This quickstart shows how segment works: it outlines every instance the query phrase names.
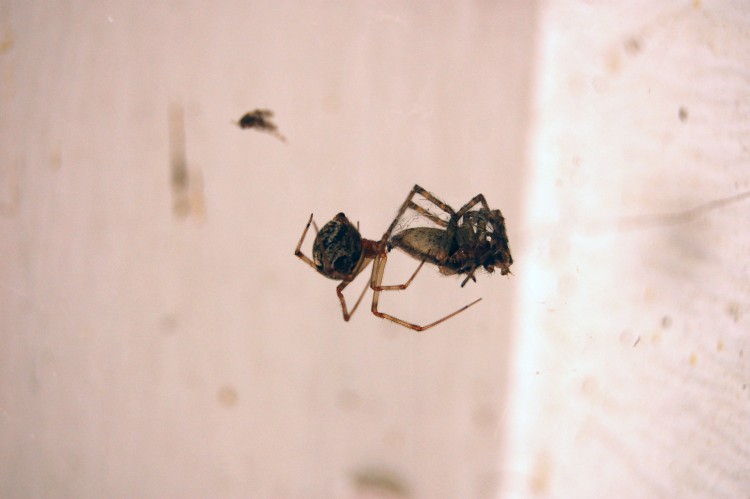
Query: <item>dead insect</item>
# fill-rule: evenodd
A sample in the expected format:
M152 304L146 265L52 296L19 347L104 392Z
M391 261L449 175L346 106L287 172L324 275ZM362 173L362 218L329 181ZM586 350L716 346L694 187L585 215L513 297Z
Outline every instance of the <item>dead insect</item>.
M439 227L425 227L407 228L390 237L387 243L389 250L397 248L418 259L424 260L437 266L444 275L467 275L461 284L462 288L469 279L476 280L474 273L479 267L490 273L494 272L495 267L499 267L503 276L510 273L509 267L513 263L503 217L500 210L491 210L482 194L477 195L457 212L433 195L417 185L412 191L397 216L397 221L409 207L426 217ZM450 215L447 222L412 201L417 193ZM481 204L479 210L472 210L477 204Z
M242 129L253 128L270 133L280 139L281 141L286 142L286 138L279 132L277 127L271 120L274 114L271 110L263 109L257 109L244 115L235 123Z
M510 252L503 216L499 210L491 210L482 194L477 195L457 212L448 205L416 184L402 205L393 221L381 240L380 244L386 247L376 253L372 270L371 287L374 291L372 310L375 315L388 319L410 328L421 331L433 326L461 312L478 301L473 302L459 310L427 326L418 326L378 311L379 291L405 289L425 262L435 265L445 275L466 275L461 287L470 279L476 280L474 274L481 266L488 272L493 272L496 265L504 276L510 272L509 268L513 261ZM398 248L415 258L421 260L421 264L405 285L383 286L382 281L388 254L393 248ZM394 234L395 230L408 208L416 211L438 227L428 227L406 228ZM448 222L413 201L417 193L449 215ZM482 206L477 210L471 210L478 204Z

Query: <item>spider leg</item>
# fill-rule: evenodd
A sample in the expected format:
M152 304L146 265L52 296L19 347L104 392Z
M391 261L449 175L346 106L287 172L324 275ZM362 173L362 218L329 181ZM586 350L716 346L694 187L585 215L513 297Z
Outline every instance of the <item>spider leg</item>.
M317 271L320 272L317 267L311 259L302 253L301 248L306 235L310 227L311 223L313 223L313 214L311 214L296 248L295 251L295 255ZM317 233L317 224L315 227Z
M412 209L416 211L425 217L429 219L438 225L444 227L448 227L449 223L438 217L424 208L420 206L413 202L410 202L408 208Z
M426 261L423 259L420 264L411 276L405 283L396 285L388 285L384 286L380 284L375 285L371 284L373 290L378 293L381 291L399 290L403 290L407 289L420 270ZM382 264L380 259L376 263L383 271L380 271L380 279L382 282L382 275L384 269L384 260L388 258L384 254ZM371 277L371 283L373 282ZM375 275L375 272L372 273Z
M466 231L459 231L457 235L459 240L459 245L467 242L476 244L476 242L485 240L487 236L487 225L491 222L486 215L491 212L483 194L478 194L467 203L455 214L455 218L452 219L458 227L469 230L468 241ZM481 210L471 211L476 205L481 203L482 207ZM463 287L467 281L465 280L461 286ZM469 276L473 275L474 269L472 271Z
M455 213L453 209L447 204L423 188L416 184L414 188L415 191L450 215L454 215Z
M456 214L457 221L476 205L481 203L482 207L489 212L490 209L483 194L478 194L462 207Z
M400 219L408 208L415 194L417 194L417 189L422 189L417 185L415 185L408 195L406 199L401 206L393 220L387 230L384 234L381 240L381 244L384 246L397 224ZM373 273L375 270L373 268Z
M370 286L370 282L368 281L359 296L353 308L349 312L347 309L345 298L343 294L343 290L353 281L343 281L336 287L336 292L341 304L343 317L345 321L349 321L349 320L356 310L363 298L367 290ZM371 261L367 261L361 268L360 271L364 270Z
M374 291L373 295L372 310L373 314L381 318L387 319L400 325L409 328L418 332L422 332L447 320L453 317L467 309L481 300L480 298L445 316L431 323L424 326L417 325L403 320L389 314L383 313L378 310L379 295L381 290L399 290L406 289L421 268L424 263L424 259L417 269L407 282L401 285L382 286L383 275L388 255L384 252L377 257L373 267L371 282L371 287Z
M472 268L472 269L468 274L467 276L461 284L461 287L464 287L465 285L470 279L476 282L476 278L474 275L475 272L477 267L476 266Z
M366 284L363 290L360 294L352 310L348 311L345 298L342 291L349 285L356 276L370 264L373 258L366 258L355 271L351 277L352 280L346 280L341 282L336 288L336 292L341 304L343 317L345 321L349 320L359 305L363 298L365 293L370 285L369 280ZM301 248L307 233L311 225L314 225L317 233L318 228L313 219L312 213L307 223L301 237L295 250L295 255L301 259L318 272L322 273L310 258L302 253Z
M381 243L384 244L388 241L393 231L401 218L408 208L412 208L436 223L442 226L447 226L447 223L441 220L436 216L430 213L425 209L417 206L413 201L414 196L418 194L422 196L452 216L455 214L454 210L448 205L443 202L420 186L416 183L399 209L395 217L387 230L381 239Z
M420 194L424 198L432 203L448 214L452 219L456 212L447 204L435 196L425 189L418 185L415 185L412 192ZM409 201L409 208L411 208L430 219L432 221L443 227L447 227L450 222L446 222L428 211L428 210L417 205L413 201Z

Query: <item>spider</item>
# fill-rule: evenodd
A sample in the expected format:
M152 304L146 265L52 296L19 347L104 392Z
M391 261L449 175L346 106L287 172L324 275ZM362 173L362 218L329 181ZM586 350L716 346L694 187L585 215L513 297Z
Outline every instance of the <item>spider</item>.
M467 274L462 286L471 278L475 281L474 272L481 266L491 273L496 265L501 267L503 276L509 272L509 267L512 262L502 215L499 210L490 210L483 195L476 196L457 212L424 189L415 185L381 240L377 241L362 238L358 229L341 212L317 232L313 248L313 261L301 252L301 247L310 225L314 223L311 214L294 254L325 277L342 281L336 289L342 308L344 319L348 321L363 297L367 287L362 291L353 309L349 313L342 291L374 260L369 286L374 290L372 311L376 316L387 319L416 331L423 331L443 322L477 303L481 298L436 321L424 326L413 324L378 310L379 292L406 289L426 262L434 264L445 274ZM422 261L414 273L404 284L383 286L382 281L388 252L395 247ZM413 209L442 228L421 227L399 231L395 236L391 235L407 209ZM450 220L446 222L413 202L415 194L421 195L450 215ZM470 210L479 203L483 206L478 210Z
M348 321L358 306L367 288L363 290L351 312L348 311L343 291L373 260L381 250L382 246L379 242L362 238L357 227L352 224L343 213L339 213L319 231L316 224L315 229L317 234L313 244L313 260L302 253L301 247L311 224L314 224L312 213L309 218L295 251L295 255L301 259L322 275L329 278L342 281L335 290L340 301L344 320Z

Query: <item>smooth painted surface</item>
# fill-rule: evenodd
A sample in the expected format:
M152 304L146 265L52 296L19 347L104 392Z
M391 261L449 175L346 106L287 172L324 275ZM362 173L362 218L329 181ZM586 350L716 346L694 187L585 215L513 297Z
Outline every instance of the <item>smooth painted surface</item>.
M533 56L534 5L526 2L415 4L411 2L156 2L4 2L0 11L0 147L0 255L0 494L4 497L349 497L357 496L490 497L497 493L514 296L519 277L480 276L479 283L461 290L459 282L425 270L410 290L383 298L383 308L425 323L481 296L480 305L422 336L372 316L367 299L350 323L342 321L333 281L326 280L292 255L310 212L321 225L341 210L360 224L364 236L379 239L415 182L457 207L481 191L507 217L511 245L518 241ZM271 135L238 128L231 123L255 108L270 108L286 144ZM416 262L404 255L390 259L388 279L395 282L412 271ZM365 281L350 286L355 296Z

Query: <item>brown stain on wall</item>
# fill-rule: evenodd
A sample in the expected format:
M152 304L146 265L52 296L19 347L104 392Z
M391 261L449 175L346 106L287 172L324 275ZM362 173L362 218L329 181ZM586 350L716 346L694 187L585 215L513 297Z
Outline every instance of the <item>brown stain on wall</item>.
M202 218L205 214L205 201L201 171L189 171L188 166L186 147L184 115L182 107L177 105L171 105L169 111L169 126L170 160L169 164L170 182L172 193L172 210L175 218L182 219L192 216Z
M238 399L238 392L233 386L229 385L222 385L217 391L217 400L222 407L227 408L231 408L237 405Z

